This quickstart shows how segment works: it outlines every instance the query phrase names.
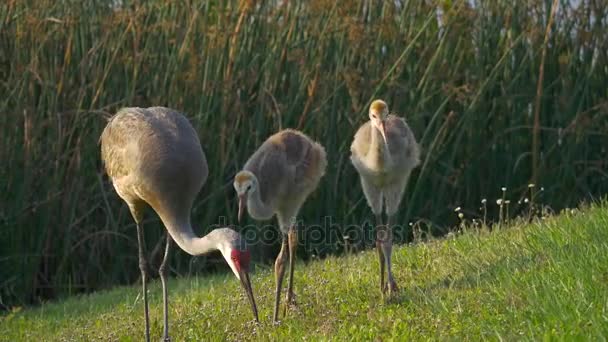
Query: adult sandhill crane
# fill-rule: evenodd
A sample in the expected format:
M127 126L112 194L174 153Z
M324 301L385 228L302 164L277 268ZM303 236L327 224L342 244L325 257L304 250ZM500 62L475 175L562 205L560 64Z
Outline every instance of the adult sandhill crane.
M240 222L245 206L253 218L259 220L267 220L276 214L279 226L282 233L282 246L275 262L275 277L276 283L274 313L273 317L274 323L278 322L278 311L287 255L289 252L289 263L290 271L286 301L288 305L294 302L293 285L294 266L297 243L296 217L302 205L308 196L317 186L325 171L327 162L324 148L299 131L290 129L285 129L269 137L247 161L242 171L236 174L233 185L239 197L239 206L238 217Z
M387 291L389 296L397 291L397 285L392 273L391 257L393 236L392 225L408 180L411 172L419 163L419 147L411 130L403 118L389 114L387 103L381 100L374 100L371 105L369 111L370 120L361 126L355 135L351 148L351 161L359 174L362 187L368 203L376 218L376 246L379 258L380 268L380 289L384 295ZM387 218L387 225L383 227L382 220L383 199L385 201ZM387 282L384 281L384 268L386 264Z
M193 201L208 177L208 168L205 156L196 132L184 115L172 109L161 107L149 108L124 108L111 118L101 136L101 156L108 174L118 195L126 202L137 225L139 264L142 279L145 320L145 339L149 341L149 322L146 284L147 280L146 259L144 252L144 239L142 221L146 203L157 213L167 230L165 253L159 271L163 289L164 323L163 337L165 341L169 341L168 328L168 298L166 282L166 269L172 239L180 248L192 255L200 255L219 250L242 285L249 299L256 321L258 320L257 310L249 277L250 253L245 242L237 232L228 228L215 229L202 238L197 237L193 231L190 220L190 213Z

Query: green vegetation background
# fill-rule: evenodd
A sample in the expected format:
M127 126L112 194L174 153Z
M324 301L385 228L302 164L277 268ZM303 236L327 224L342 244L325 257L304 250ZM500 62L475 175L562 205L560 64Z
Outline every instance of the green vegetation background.
M92 1L10 0L0 3L0 306L10 307L62 295L133 282L138 278L135 231L130 215L105 178L99 160L98 137L107 120L119 107L163 105L183 110L198 131L210 165L210 176L191 213L202 235L214 224L235 222L235 201L230 179L259 144L272 132L285 127L299 128L325 145L330 159L326 177L300 213L305 224L321 224L328 215L343 228L362 224L370 215L349 159L349 146L356 128L365 121L369 101L381 96L394 112L406 117L422 146L422 164L413 174L399 215L404 241L412 238L407 223L419 221L434 234L441 234L456 221L452 209L460 205L469 218L478 214L480 199L488 198L488 216L497 217L496 198L502 198L501 186L508 187L504 197L512 199L510 215L522 211L516 200L527 196L532 173L538 173L539 200L557 210L607 192L608 82L608 3L604 1L560 1L547 45L542 92L536 93L543 44L551 2L518 0L489 2L413 1L316 0L303 2L213 1ZM184 275L210 268L206 258L194 258L174 250L171 271ZM155 266L160 256L162 229L155 215L148 215L146 238ZM344 248L340 242L303 245L299 257L340 253ZM273 254L271 246L256 253L260 258ZM531 145L535 136L539 142L538 150ZM536 107L539 121L534 124Z

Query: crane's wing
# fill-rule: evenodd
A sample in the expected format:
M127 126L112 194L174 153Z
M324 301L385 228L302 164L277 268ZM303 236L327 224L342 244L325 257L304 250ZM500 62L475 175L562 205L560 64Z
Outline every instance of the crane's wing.
M389 143L389 151L393 160L395 160L398 164L410 169L412 169L419 164L420 149L412 131L403 118L393 115L389 115L386 121L386 136Z
M326 157L326 153L323 147L299 131L288 129L278 133L277 143L283 151L287 165L291 172L292 176L291 180L293 187L305 189L314 188L324 174L327 164Z
M325 151L323 147L298 131L288 129L277 133L268 138L249 160L243 168L254 173L259 179L262 200L266 202L281 198L286 189L295 192L312 189L324 174L327 163Z
M360 159L364 158L368 154L371 142L371 126L370 121L367 121L359 128L354 137L351 146L351 153L353 157Z
M208 174L207 162L196 132L184 115L172 109L163 107L137 108L122 108L107 124L100 138L101 144L101 155L106 171L117 189L117 182L122 185L123 196L129 187L134 193L146 191L171 202L176 202L176 198L187 202L194 198L204 183ZM150 203L151 198L142 198Z
M137 134L138 116L127 111L120 111L110 119L103 131L99 139L101 146L101 158L106 172L110 178L114 180L127 175L129 171L134 167L130 164L135 161L127 155L127 151L134 142L134 134Z

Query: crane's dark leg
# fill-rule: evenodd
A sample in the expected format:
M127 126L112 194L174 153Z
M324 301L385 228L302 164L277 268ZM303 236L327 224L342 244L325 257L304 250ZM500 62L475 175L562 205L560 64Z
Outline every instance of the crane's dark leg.
M137 227L138 245L139 262L139 266L141 273L144 304L145 322L145 338L146 342L150 342L150 333L149 314L148 310L147 287L147 273L146 268L147 264L144 249L144 242L143 227L142 220L143 216L140 211L133 207L131 207L131 212L136 222Z
M392 254L393 232L394 219L394 215L388 215L386 231L386 238L382 245L386 261L387 275L387 281L386 288L383 290L386 291L389 297L393 294L397 292L398 288L392 272L392 263L391 258Z
M286 307L291 304L295 304L295 297L293 291L293 282L295 262L296 252L298 241L297 231L295 226L292 226L289 231L288 236L289 258L289 265L290 269L289 274L288 288L286 300Z
M282 241L282 246L280 251L275 262L275 278L276 282L275 297L275 302L273 320L276 324L278 322L279 308L283 277L285 272L285 262L287 258L288 248L288 241L287 237L283 234Z
M382 214L376 214L376 247L378 254L379 259L380 277L380 289L383 294L384 292L385 283L384 280L384 274L385 258L382 245L383 238L385 234L385 228L382 222Z
M163 315L164 325L163 334L163 338L165 342L169 342L170 340L168 329L168 293L166 281L167 269L167 265L169 258L169 253L172 239L169 233L167 231L166 236L166 246L163 260L159 268L159 273L161 280L163 292Z

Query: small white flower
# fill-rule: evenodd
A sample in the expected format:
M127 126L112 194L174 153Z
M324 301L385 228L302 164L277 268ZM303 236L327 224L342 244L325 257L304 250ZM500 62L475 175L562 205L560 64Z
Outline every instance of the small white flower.
M486 204L487 200L485 199L486 198L482 199L481 203L484 204Z
M506 204L510 204L510 200L505 200L504 203Z
M502 205L502 199L497 199L496 202L497 205Z
M464 214L463 213L459 213L458 216L461 220L462 219L464 218Z
M461 209L461 207L457 207L453 210L456 212L459 212Z
M532 188L536 186L535 185L534 183L529 183L528 186L528 188Z
M504 193L507 189L506 187L502 187L501 189Z
M542 187L541 186L540 191L544 191L544 187Z
M528 197L527 199L526 197L524 200L524 203L528 203L529 201Z

